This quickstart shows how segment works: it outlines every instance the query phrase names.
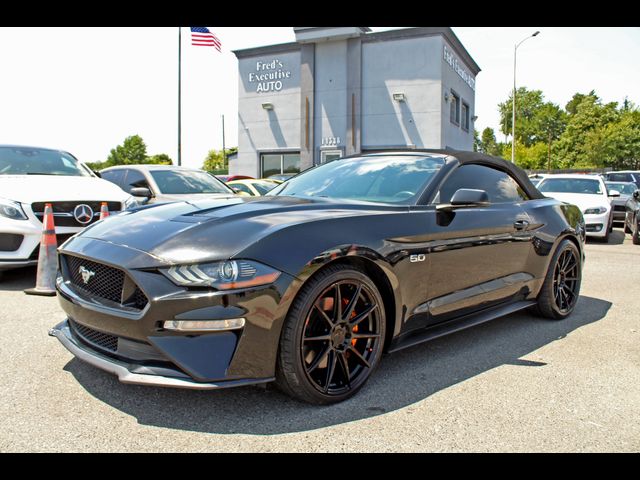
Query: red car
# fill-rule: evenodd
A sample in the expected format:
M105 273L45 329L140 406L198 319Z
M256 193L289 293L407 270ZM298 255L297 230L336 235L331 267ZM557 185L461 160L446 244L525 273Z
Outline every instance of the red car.
M250 179L254 179L253 177L241 175L215 175L218 179L226 183L227 182L235 180Z

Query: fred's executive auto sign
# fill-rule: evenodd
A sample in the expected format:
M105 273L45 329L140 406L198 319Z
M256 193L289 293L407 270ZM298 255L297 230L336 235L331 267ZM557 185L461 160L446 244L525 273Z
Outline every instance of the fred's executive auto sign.
M257 93L266 92L276 92L282 90L284 81L291 78L292 73L290 70L286 69L282 61L278 59L274 59L270 61L256 61L256 67L254 72L250 72L248 80L250 84L255 84Z

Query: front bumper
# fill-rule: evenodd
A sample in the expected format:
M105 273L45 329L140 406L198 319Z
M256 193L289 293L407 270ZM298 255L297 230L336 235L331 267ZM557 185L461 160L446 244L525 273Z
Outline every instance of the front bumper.
M245 290L215 291L208 289L189 289L177 286L154 268L165 266L158 259L138 250L97 240L76 237L61 249L61 270L65 272L66 254L103 264L122 271L144 294L149 303L138 309L123 307L85 292L66 277L59 276L56 285L60 304L69 319L51 330L51 334L60 340L64 346L80 359L116 375L122 382L196 389L209 389L268 382L274 380L276 358L281 328L293 295L286 293L299 287L297 279L282 273L274 284ZM245 318L245 326L240 330L216 332L195 332L173 331L164 328L164 322L173 320L182 321L224 320L239 317ZM88 340L104 335L114 339L112 349ZM81 335L80 329L88 331L88 335Z
M587 237L595 237L597 238L604 237L607 235L610 224L610 210L602 214L584 214L585 228Z
M179 370L167 368L156 368L149 366L121 361L101 354L85 345L76 337L72 333L67 319L49 331L49 335L55 337L77 358L95 367L117 376L121 383L152 386L199 390L210 390L271 382L274 378L232 380L213 383L197 382Z

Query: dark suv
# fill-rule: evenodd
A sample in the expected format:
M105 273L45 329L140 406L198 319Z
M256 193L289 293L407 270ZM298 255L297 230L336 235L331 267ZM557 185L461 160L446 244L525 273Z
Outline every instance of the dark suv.
M613 182L633 182L640 190L640 171L619 171L615 172L610 172L603 174L606 181Z

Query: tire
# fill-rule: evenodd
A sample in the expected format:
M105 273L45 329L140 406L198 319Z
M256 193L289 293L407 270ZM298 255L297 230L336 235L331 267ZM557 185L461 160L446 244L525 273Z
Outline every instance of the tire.
M634 229L632 232L632 243L635 245L640 245L640 228L637 221L634 221Z
M314 275L301 289L288 312L281 336L276 369L276 384L283 391L295 399L314 404L329 404L344 401L357 393L364 385L379 364L383 350L386 322L383 299L372 280L361 271L346 265L334 265L326 268Z
M610 234L612 231L612 225L611 216L609 219L608 225L604 228L606 228L606 231L605 236L600 238L600 240L604 243L608 243L610 238Z
M573 311L578 301L582 274L582 264L580 252L574 243L565 238L559 245L552 258L537 300L537 311L542 317L553 320L561 320L567 318ZM576 264L572 267L572 260Z

